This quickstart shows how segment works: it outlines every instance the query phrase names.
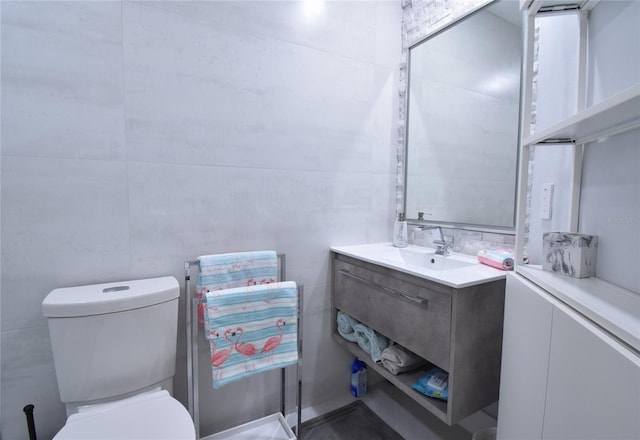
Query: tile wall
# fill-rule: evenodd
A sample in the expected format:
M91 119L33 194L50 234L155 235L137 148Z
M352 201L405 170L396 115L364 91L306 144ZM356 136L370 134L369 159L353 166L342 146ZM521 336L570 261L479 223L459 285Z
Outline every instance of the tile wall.
M2 70L2 198L1 369L2 439L10 440L27 438L23 406L33 402L39 438L51 438L66 418L59 400L46 321L41 312L41 300L55 287L174 274L182 283L183 262L208 253L272 248L287 254L287 277L305 285L303 402L305 407L346 391L350 359L330 339L329 246L389 240L395 205L396 156L395 151L402 8L397 1L326 2L320 11L305 9L306 2L167 2L163 1L45 2L2 1L1 6ZM205 378L201 383L201 397L208 410L201 413L203 435L264 411L267 399L256 399L256 392L274 392L267 375L212 395ZM185 345L180 334L175 395L185 399ZM235 405L219 405L233 397Z

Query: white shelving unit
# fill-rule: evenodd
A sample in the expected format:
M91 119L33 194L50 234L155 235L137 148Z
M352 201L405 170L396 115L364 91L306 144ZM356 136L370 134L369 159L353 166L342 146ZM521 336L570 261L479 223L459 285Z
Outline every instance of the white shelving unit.
M525 23L524 79L516 235L516 272L507 275L498 433L498 440L517 438L640 438L640 421L628 414L637 414L640 406L635 391L640 384L640 295L596 277L579 279L543 270L538 266L525 264L530 147L543 145L547 148L572 146L573 161L568 191L570 204L568 232L578 232L583 152L585 145L640 128L640 82L631 85L587 108L587 65L589 13L598 5L599 0L548 1L544 0L520 0L521 10L526 10ZM576 113L547 128L536 131L531 130L533 102L535 17L542 11L563 10L568 3L574 3L570 13L579 13L578 74L573 80L577 88ZM613 373L606 395L593 396L592 379L605 370ZM606 152L614 157L616 148L612 148ZM536 108L536 117L540 116L541 108Z
M529 174L529 147L544 144L548 149L558 145L573 144L573 161L571 185L569 192L571 201L570 212L570 232L578 232L578 223L583 149L585 144L640 128L640 82L589 107L584 107L586 90L588 13L598 4L599 0L578 0L574 1L580 9L580 51L578 73L577 113L541 131L531 132L531 110L533 106L533 64L535 18L540 11L568 3L559 1L521 0L521 8L526 9L525 32L525 50L523 116L523 130L520 149L519 192L516 232L516 272L545 290L600 326L636 351L640 353L640 330L637 318L640 314L640 302L637 294L595 277L577 279L542 270L539 266L524 265L524 253L526 229L526 209Z
M555 279L551 279L552 293L536 283L554 275L548 272L539 271L532 274L537 282L532 282L517 274L508 274L505 313L500 399L497 436L497 440L528 439L640 439L640 419L631 415L640 414L640 402L637 391L640 386L640 358L638 352L587 317L578 308L567 305L567 300L580 303L585 293L583 286L558 286ZM639 309L640 299L637 295L628 296L623 292L614 292L608 297L607 285L600 285L600 280L590 278L591 288L587 289L588 301L608 302L604 314L610 319L622 315L626 324L631 323L632 314ZM606 392L597 392L598 385L594 385L593 378L602 376L603 372L607 372ZM633 300L637 303L633 309L627 310L628 303ZM635 315L635 329L640 328L640 318ZM563 277L570 284L579 280ZM562 299L557 298L558 291L562 294Z
M526 209L529 174L530 147L543 144L548 145L573 145L573 163L571 183L569 190L571 203L569 214L569 232L578 232L578 223L583 149L585 144L636 129L640 128L640 83L635 85L590 107L584 107L586 93L585 86L586 80L588 13L598 4L600 0L577 0L573 2L580 10L580 47L577 103L578 112L552 126L537 132L531 132L531 111L533 102L534 54L535 16L542 11L572 2L552 0L520 0L521 8L526 11L525 30L523 115L523 130L520 149L519 180L516 231L516 266L523 266L526 257L524 253L526 232ZM528 271L515 268L527 277Z
M551 127L529 136L523 139L523 145L527 147L535 144L554 142L567 143L567 141L578 144L583 144L640 127L640 84L629 88L625 91L580 112L574 116Z
M555 274L551 272L542 270L539 266L522 266L518 268L518 273L528 279L609 332L623 343L640 352L640 329L638 317L640 316L640 298L634 293L595 277L580 279Z

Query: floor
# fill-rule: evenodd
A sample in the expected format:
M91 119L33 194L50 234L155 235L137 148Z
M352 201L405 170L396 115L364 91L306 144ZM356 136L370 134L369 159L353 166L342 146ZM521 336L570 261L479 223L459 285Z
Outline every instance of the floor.
M449 427L405 395L395 387L384 381L369 387L368 393L361 399L372 411L382 419L405 440L471 440L472 433L489 426L496 426L496 418L482 412L477 413L464 420L460 424ZM303 421L309 420L313 418L349 404L355 400L347 391L343 398L318 405L313 408L304 408L303 413Z
M315 418L302 424L302 439L307 440L403 440L403 438L364 404L360 399L344 407L340 408L329 413Z

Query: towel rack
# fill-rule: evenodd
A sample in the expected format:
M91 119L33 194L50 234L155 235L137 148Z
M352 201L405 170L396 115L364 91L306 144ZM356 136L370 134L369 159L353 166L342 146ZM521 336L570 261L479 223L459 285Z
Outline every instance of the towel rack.
M198 356L198 305L206 302L206 298L197 298L192 295L191 284L191 268L201 268L198 260L184 261L185 283L185 314L187 346L187 360L188 410L194 422L197 440L200 440L199 395ZM301 425L302 360L302 336L303 294L304 289L303 285L297 285L298 294L297 315L297 342L298 360L296 366L296 376L297 386L296 399L297 421L294 431L297 439L301 439L300 429ZM285 368L281 368L281 381L280 412L286 419L285 396ZM286 281L286 254L277 254L279 268L278 281Z

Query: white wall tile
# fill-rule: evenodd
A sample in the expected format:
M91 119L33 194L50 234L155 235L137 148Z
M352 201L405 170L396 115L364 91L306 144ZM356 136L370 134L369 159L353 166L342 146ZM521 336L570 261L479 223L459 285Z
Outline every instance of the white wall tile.
M395 69L399 67L402 50L402 30L395 25L387 25L390 23L397 23L400 27L402 19L402 2L398 0L391 1L380 1L375 4L376 9L375 52L375 63L378 65L388 67ZM393 109L396 113L399 106L394 106Z
M588 83L587 105L594 105L640 82L640 55L637 50L640 45L640 31L637 24L640 20L640 3L635 1L619 1L615 2L603 2L589 14L589 50L587 79ZM620 69L621 64L626 67Z
M315 2L319 9L309 8L311 2L285 1L193 2L187 9L180 1L146 1L137 3L144 6L164 9L174 16L179 16L190 22L197 22L211 28L223 28L224 32L242 30L243 34L260 38L267 37L289 42L302 46L340 55L370 63L374 62L376 51L382 51L377 46L376 33L382 33L386 35L392 34L387 30L396 28L397 34L393 37L399 40L400 6L398 1L392 2L399 11L381 21L376 21L377 5L390 3L370 1L357 2L347 1L335 1ZM398 56L398 52L387 57Z
M326 2L324 15L314 23L300 21L299 2L2 2L3 135L2 166L2 330L2 362L24 356L7 338L34 327L47 334L40 301L52 288L118 279L173 275L183 282L183 261L208 253L268 248L287 253L287 277L305 285L309 301L305 310L306 365L314 373L306 376L304 399L308 404L333 392L333 382L342 376L341 358L347 356L330 339L329 246L389 239L394 201L397 65L395 49L384 45L399 38L399 17L386 2ZM212 394L208 389L207 346L201 343L203 403L212 407L242 391L246 397L228 411L202 412L203 433L231 422L230 411L250 419L262 414L272 399L257 402L250 391L279 392L271 376L261 376ZM22 389L29 389L30 371L24 380L2 375L3 409L13 407ZM59 404L46 404L38 415L47 437L61 427L65 416ZM185 400L185 334L180 330L175 396ZM20 438L24 414L3 418L2 438ZM38 400L58 402L57 389L32 389ZM53 384L50 362L43 377Z
M367 239L359 231L380 231L375 235L384 241L387 231L379 216L371 213L388 211L391 198L388 176L382 175L329 173L266 169L133 163L129 164L131 248L133 273L156 276L160 273L179 273L183 261L205 254L258 249L273 249L288 254L288 274L299 282L312 285L326 282L328 251L336 234L342 233L360 240Z
M243 21L248 16L250 20L252 33L267 35L298 44L370 63L374 61L376 24L375 19L376 3L370 1L359 4L350 1L326 2L315 2L319 7L314 10L312 2L276 2L271 5L260 1L245 3L241 2L232 3L232 7L239 9L230 16ZM237 27L243 27L240 22Z
M528 255L530 264L542 264L542 238L544 232L553 231L570 231L569 216L570 197L569 190L571 182L571 175L566 171L572 168L571 156L572 146L560 146L551 147L541 146L536 147L534 170L531 187L531 216L529 232ZM542 219L541 213L542 201L542 186L547 183L553 183L554 185L551 219Z
M227 31L186 21L163 10L128 3L125 12L125 70L127 94L127 140L130 159L229 166L331 170L367 170L373 168L371 146L380 138L367 126L371 102L376 98L375 71L372 65L322 51L310 49L284 41L245 34L241 31ZM156 30L160 25L164 29L161 35Z
M581 193L579 232L599 236L597 255L596 276L634 292L640 293L640 258L638 251L640 244L640 152L640 130L636 130L612 137L601 143L586 144Z
M1 333L3 351L1 369L2 403L3 415L2 438L9 440L29 438L25 415L23 408L30 403L34 405L34 418L38 438L51 438L64 423L66 418L64 405L60 403L51 347L47 325L11 331L5 331Z
M2 175L3 232L2 253L3 274L2 281L3 305L2 330L44 325L46 321L42 315L41 302L53 288L128 278L130 274L129 251L128 206L126 165L120 162L4 157Z
M335 343L331 336L331 311L329 307L315 312L305 314L303 362L303 407L311 406L315 403L333 399L345 393L349 393L349 387L351 372L350 367L353 360L353 356Z
M124 125L122 75L122 43L121 4L117 2L2 2L2 93L2 130L3 155L72 158L120 159L124 157Z
M579 12L556 15L542 15L537 17L536 22L539 27L538 48L538 68L536 78L536 96L535 131L539 132L575 114L578 90L577 83L578 74Z

